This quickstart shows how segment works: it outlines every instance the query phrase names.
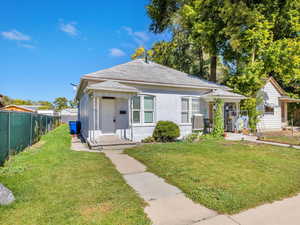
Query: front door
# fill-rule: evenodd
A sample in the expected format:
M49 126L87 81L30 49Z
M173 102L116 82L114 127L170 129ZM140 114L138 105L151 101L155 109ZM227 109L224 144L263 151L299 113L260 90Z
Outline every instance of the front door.
M102 133L107 134L111 134L115 133L115 99L102 99Z

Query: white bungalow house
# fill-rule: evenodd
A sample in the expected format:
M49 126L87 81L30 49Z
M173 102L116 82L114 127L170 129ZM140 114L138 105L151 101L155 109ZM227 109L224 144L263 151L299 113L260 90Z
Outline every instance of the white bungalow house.
M300 102L300 99L296 99L288 97L287 93L283 90L273 77L270 77L267 81L263 88L259 91L258 95L263 98L262 104L258 107L261 113L257 127L258 132L264 131L268 131L279 130L288 126L288 103L295 102Z
M139 59L107 69L88 74L83 76L77 89L76 98L79 102L79 119L81 122L81 132L84 138L93 144L101 144L102 137L115 136L123 140L140 141L147 137L152 135L154 129L157 121L166 120L175 122L180 128L182 138L192 132L192 119L194 114L201 114L204 118L208 118L212 119L213 111L213 107L211 103L217 98L223 98L225 103L224 109L225 122L230 121L230 114L238 115L240 101L246 97L233 93L230 88L198 78L200 77L190 75L143 59Z

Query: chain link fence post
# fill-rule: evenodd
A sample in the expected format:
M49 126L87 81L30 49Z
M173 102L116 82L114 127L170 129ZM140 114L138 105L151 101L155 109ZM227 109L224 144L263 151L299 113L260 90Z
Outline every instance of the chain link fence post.
M31 112L30 116L31 114L30 119L30 147L32 144L32 138L33 134L32 136L33 130L32 119L32 115L33 115Z
M11 153L10 151L11 147L11 137L10 139L11 133L11 112L8 112L8 155L12 154Z

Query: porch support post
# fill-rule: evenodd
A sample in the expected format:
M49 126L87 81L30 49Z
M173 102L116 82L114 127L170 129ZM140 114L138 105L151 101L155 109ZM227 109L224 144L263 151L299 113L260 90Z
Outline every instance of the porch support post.
M287 102L283 102L284 106L284 120L285 126L289 125L287 124L288 118L288 109L287 105L288 103Z
M236 126L238 118L239 118L240 110L240 101L238 102L236 102L236 114L234 124L234 132L237 132L237 126Z
M132 116L132 104L131 97L129 97L128 100L128 114L129 122L130 134L130 138L132 142L133 140L133 128L132 123L133 125Z
M96 122L95 117L96 119L96 100L95 93L94 91L93 98L93 111L92 109L93 115L93 143L95 143L95 136Z
M236 102L236 108L237 118L239 116L240 110L240 102Z

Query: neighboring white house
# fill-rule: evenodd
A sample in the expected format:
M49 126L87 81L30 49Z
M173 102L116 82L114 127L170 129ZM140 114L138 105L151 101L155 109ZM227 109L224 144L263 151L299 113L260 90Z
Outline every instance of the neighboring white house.
M260 117L260 121L257 126L257 131L265 131L280 130L283 128L288 126L288 111L287 104L293 102L300 102L300 99L295 99L288 97L286 92L282 89L275 79L271 77L267 81L263 88L260 90L258 94L263 100L262 104L258 108L262 113Z
M59 115L55 110L51 109L38 109L37 112L39 114L51 116L58 116Z
M95 144L104 135L117 135L123 139L138 141L152 135L154 129L157 121L164 120L172 121L179 125L182 137L192 133L192 117L196 114L202 114L203 117L212 119L213 111L213 107L212 102L217 98L222 98L225 102L225 111L227 110L225 121L229 121L230 112L238 116L240 100L246 97L233 93L230 88L198 78L200 77L190 75L152 62L147 62L141 59L139 59L107 69L88 74L82 77L77 90L76 98L79 102L79 119L81 122L81 132L84 138L90 142Z
M70 121L77 121L78 119L78 109L76 108L66 108L68 109L63 109L60 113L61 118L61 122L66 123L68 123Z

